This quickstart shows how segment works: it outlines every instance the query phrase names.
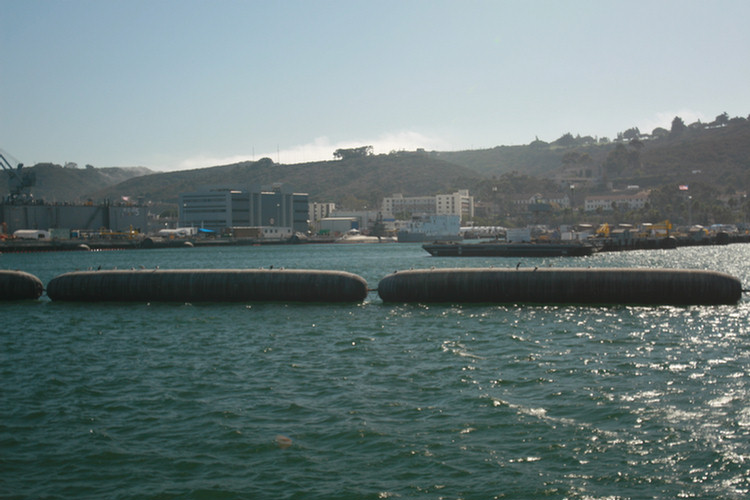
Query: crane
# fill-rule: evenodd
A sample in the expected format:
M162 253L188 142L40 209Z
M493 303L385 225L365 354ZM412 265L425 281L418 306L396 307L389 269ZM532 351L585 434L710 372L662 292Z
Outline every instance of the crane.
M9 175L9 186L10 194L7 201L15 201L21 198L29 197L29 195L24 194L24 190L33 186L37 180L34 172L22 172L23 164L16 161L6 151L0 150L0 165L5 172ZM16 164L15 168L12 163ZM8 158L14 161L11 162Z

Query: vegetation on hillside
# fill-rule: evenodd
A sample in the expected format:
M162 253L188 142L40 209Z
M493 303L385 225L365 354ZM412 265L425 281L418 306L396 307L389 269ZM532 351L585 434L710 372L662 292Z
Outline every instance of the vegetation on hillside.
M465 166L485 175L501 175L505 173L518 172L528 175L543 176L560 167L566 155L573 150L581 154L585 154L597 161L601 161L612 148L613 144L606 138L599 140L589 136L574 136L570 133L566 133L554 142L548 143L537 139L528 145L514 146L499 146L489 149L452 152L435 152L436 157L456 164Z

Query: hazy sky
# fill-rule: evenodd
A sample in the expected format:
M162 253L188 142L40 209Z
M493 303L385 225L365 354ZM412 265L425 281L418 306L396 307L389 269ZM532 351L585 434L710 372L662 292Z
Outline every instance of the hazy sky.
M373 145L376 153L420 149L450 151L555 140L565 133L611 137L635 125L647 133L657 126L668 128L675 115L687 122L710 121L725 111L731 116L750 115L750 0L544 1L334 0L0 0L0 147L28 166L38 162L91 164L95 166L144 166L159 170L187 169L268 157L286 164L331 158L335 148Z

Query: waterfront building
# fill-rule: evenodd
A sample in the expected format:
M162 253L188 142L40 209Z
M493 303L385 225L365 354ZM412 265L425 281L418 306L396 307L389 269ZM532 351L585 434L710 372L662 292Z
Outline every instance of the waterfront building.
M242 188L223 186L206 187L198 191L179 194L179 224L183 227L197 227L225 233L235 227L268 227L291 228L293 232L307 233L308 229L309 203L307 193L295 193L276 183L271 189L264 190L258 187Z
M0 222L6 234L11 234L18 230L30 229L39 230L55 230L54 238L68 238L71 231L99 231L103 229L110 232L128 232L132 230L144 233L148 228L148 208L142 205L105 203L99 204L72 204L35 202L31 203L0 203Z
M343 216L339 217L325 217L319 221L320 229L321 234L338 237L354 229L359 230L360 226L360 220L356 217L350 217Z
M309 204L309 220L311 225L316 228L320 230L319 223L322 219L330 216L336 209L336 203L326 203L314 202Z
M354 221L354 225L350 229L357 229L365 233L367 233L374 229L380 217L379 211L369 210L337 210L330 214L329 218L338 219L350 219Z

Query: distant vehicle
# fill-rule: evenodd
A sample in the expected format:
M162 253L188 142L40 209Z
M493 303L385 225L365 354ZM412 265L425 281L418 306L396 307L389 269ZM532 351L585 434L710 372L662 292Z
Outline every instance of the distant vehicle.
M157 232L158 236L169 238L186 238L190 236L194 236L197 232L197 228L189 227L181 227L183 228L169 229L162 229Z
M732 224L712 224L709 229L711 233L717 234L721 232L729 234L735 234L739 233L737 226Z
M14 231L13 236L14 238L28 240L49 240L51 237L50 232L45 230L39 230L23 229Z

